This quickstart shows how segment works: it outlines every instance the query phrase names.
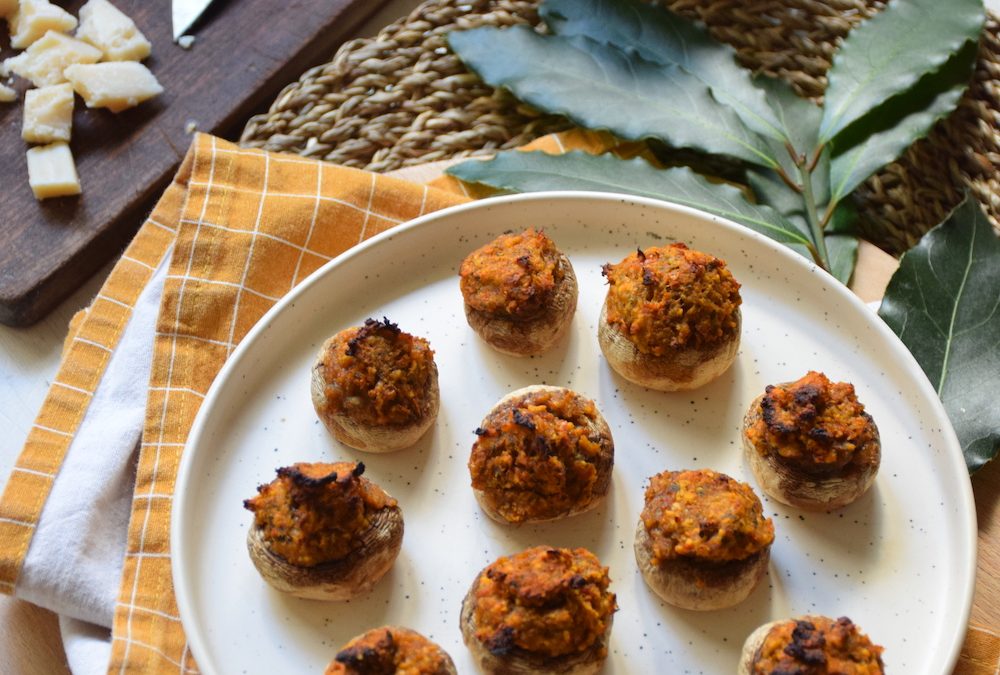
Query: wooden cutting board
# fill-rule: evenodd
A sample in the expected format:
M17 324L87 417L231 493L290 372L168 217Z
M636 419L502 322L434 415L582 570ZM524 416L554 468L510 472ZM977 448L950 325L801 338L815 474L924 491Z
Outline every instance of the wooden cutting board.
M188 51L172 42L170 0L111 0L134 20L153 45L153 54L145 62L166 90L160 97L118 114L86 108L77 97L71 146L83 188L83 195L36 202L28 185L25 155L26 145L20 138L22 104L0 104L0 319L6 325L27 325L38 319L114 255L121 251L170 179L189 144L188 122L196 122L198 130L231 137L237 135L248 117L268 104L283 86L296 79L306 68L330 58L341 41L385 0L217 0L192 31L197 40ZM5 24L0 20L0 58L12 56ZM82 0L58 3L76 15ZM22 93L28 84L18 79L16 87Z

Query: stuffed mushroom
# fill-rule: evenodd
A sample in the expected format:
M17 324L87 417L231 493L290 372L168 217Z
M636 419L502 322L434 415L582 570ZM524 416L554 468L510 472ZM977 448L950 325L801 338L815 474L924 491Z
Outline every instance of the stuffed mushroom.
M593 401L566 388L536 385L514 391L499 401L481 422L469 461L472 486L477 500L484 512L498 522L514 524L548 521L578 514L596 507L605 497L610 487L614 456L614 444L609 427Z
M353 448L370 452L389 452L413 445L434 424L440 405L438 374L433 352L425 339L408 334L386 318L381 321L368 319L363 326L346 329L329 338L322 347L312 370L312 399L317 413L328 429L339 441Z
M324 675L456 675L457 671L451 657L439 646L416 631L396 626L382 626L368 631L350 640L336 655L327 668Z
M718 377L734 362L739 347L741 326L740 287L723 261L708 254L690 249L681 242L663 247L638 249L618 263L605 265L603 271L609 286L599 320L598 337L601 348L610 366L629 381L655 390L670 391L695 389Z
M598 672L606 659L614 612L617 608L615 594L609 591L610 581L607 570L586 548L567 549L538 546L512 556L500 558L479 573L462 603L461 628L463 638L478 666L484 673L511 675L534 673L544 675L585 675Z
M881 655L885 649L875 644L850 619L843 617L834 620L823 616L805 616L800 618L772 622L760 627L749 636L743 646L738 675L771 675L775 673L795 673L799 675L826 675L832 673L847 675L882 675L885 671Z
M468 255L462 262L460 270L460 284L467 321L474 331L492 347L503 353L520 356L541 354L551 348L568 329L576 309L578 289L575 273L569 260L544 233L529 228L523 232L504 234Z
M404 529L402 513L396 501L381 488L362 476L365 468L363 463L299 463L278 469L276 480L258 487L258 495L244 501L244 507L254 513L254 521L248 532L247 543L251 559L261 576L277 590L307 599L346 600L366 593L388 572L400 551Z
M666 471L652 477L645 494L645 505L637 526L634 547L637 563L648 586L667 603L684 609L711 610L729 607L744 601L767 571L774 534L773 521L764 517L761 503L749 486L712 470Z
M822 373L811 371L797 381L768 386L751 404L743 422L743 440L745 455L762 490L776 500L795 507L812 510L836 509L851 503L865 493L874 481L880 464L881 449L879 432L871 416L857 399L853 385L841 382L832 382Z

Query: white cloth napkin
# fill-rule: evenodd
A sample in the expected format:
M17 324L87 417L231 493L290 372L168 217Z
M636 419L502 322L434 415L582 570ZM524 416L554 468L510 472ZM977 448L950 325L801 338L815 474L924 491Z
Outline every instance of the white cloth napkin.
M139 298L127 326L66 455L41 514L17 584L16 596L60 614L60 627L70 668L75 675L106 673L111 653L110 629L119 592L134 481L136 455L143 425L156 322L170 255L166 256Z

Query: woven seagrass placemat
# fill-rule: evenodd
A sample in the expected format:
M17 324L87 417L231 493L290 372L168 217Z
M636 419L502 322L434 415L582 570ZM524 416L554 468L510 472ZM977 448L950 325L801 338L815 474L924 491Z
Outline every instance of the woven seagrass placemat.
M445 38L448 31L484 25L506 26L521 23L539 25L536 0L429 0L373 37L345 43L330 62L307 71L279 95L267 113L250 119L240 141L245 146L292 152L380 172L426 162L520 146L538 136L568 127L566 119L542 114L483 84L447 49ZM991 15L981 41L974 81L955 112L897 161L869 180L857 193L864 236L892 253L905 250L957 204L966 188L982 202L996 227L1000 219L1000 22ZM675 11L706 23L714 37L735 46L745 67L789 80L803 96L820 97L826 85L825 74L838 41L859 21L885 6L883 0L660 0Z

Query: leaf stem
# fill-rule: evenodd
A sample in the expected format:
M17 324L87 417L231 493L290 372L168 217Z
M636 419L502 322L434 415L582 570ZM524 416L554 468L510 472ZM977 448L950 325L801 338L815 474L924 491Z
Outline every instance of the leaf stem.
M839 200L831 199L820 222L821 229L825 230L831 219L839 203Z
M823 145L819 145L816 149L807 169L810 174L814 171L821 157L823 149Z
M806 247L816 265L824 269L826 269L824 262L816 248L812 243L808 243Z
M780 165L775 168L776 172L786 185L791 189L797 193L802 193L802 187L793 180L784 169Z
M809 223L812 239L819 257L817 264L825 270L829 271L830 267L828 254L825 242L822 223L819 217L812 186L812 173L808 167L800 166L799 172L802 179L801 190L805 202L807 219Z

